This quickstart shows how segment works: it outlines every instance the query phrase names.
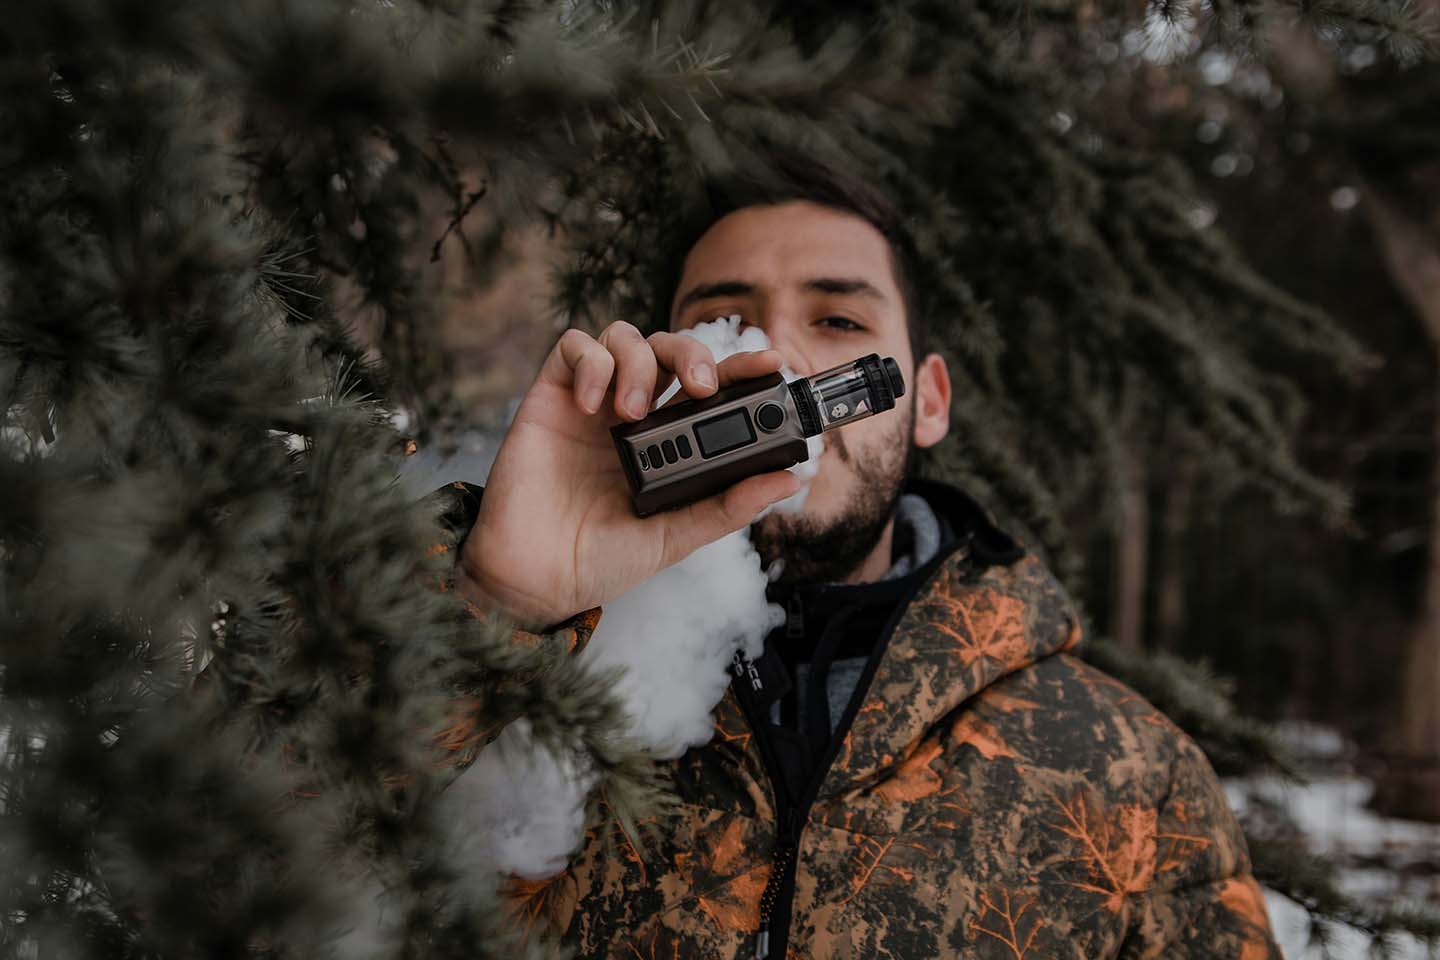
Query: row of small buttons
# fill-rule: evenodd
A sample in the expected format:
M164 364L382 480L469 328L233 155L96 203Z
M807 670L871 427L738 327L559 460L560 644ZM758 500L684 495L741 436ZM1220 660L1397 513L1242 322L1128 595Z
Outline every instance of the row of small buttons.
M693 450L687 434L682 434L673 440L665 439L661 445L651 444L644 450L639 453L640 462L643 469L659 468L663 457L664 463L673 464L683 458L687 459L692 456Z

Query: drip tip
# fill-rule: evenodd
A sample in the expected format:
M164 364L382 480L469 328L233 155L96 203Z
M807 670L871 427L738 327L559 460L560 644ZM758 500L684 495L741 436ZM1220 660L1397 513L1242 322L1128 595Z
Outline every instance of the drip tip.
M883 367L885 374L895 398L903 397L906 389L900 369L896 361L891 356L883 359Z

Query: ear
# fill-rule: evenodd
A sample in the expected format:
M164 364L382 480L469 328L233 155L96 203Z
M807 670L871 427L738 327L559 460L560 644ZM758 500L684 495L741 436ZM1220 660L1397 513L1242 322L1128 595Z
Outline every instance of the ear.
M941 355L932 352L925 357L916 369L913 387L915 395L914 438L915 445L920 448L928 448L937 443L947 435L949 426L951 391L947 365Z

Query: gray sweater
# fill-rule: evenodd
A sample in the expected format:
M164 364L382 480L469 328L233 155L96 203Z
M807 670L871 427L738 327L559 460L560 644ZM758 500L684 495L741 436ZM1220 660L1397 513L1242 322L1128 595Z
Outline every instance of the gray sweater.
M897 505L895 543L908 542L911 548L903 555L895 558L889 570L879 579L885 581L904 576L917 569L933 558L945 541L954 536L949 527L920 495L907 493L901 495ZM830 665L827 679L826 698L828 702L830 726L833 733L861 677L868 657L851 657L834 660ZM802 726L804 722L803 713L810 670L807 664L798 664L795 679ZM771 721L780 724L780 706L778 702L771 706Z

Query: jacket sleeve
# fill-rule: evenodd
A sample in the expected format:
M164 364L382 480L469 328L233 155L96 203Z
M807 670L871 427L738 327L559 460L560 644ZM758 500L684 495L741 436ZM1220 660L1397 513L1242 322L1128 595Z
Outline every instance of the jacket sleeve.
M1139 897L1121 956L1127 958L1204 958L1218 960L1281 960L1282 955L1274 939L1261 889L1251 874L1249 856L1242 833L1212 767L1198 746L1182 734L1171 772L1170 789L1157 815L1155 869L1150 887Z
M441 539L431 548L435 552L449 555L453 561L447 568L447 579L439 585L442 591L454 591L455 567L465 540L474 524L484 490L482 486L461 482L447 484L429 495L440 511ZM502 726L482 726L478 721L478 701L460 697L452 705L449 721L437 737L437 742L447 753L447 765L462 769L470 764L481 749L498 735ZM514 628L511 637L513 643L559 657L577 654L587 645L599 621L602 609L596 606L537 630ZM483 621L496 615L467 599L462 602L467 615Z

